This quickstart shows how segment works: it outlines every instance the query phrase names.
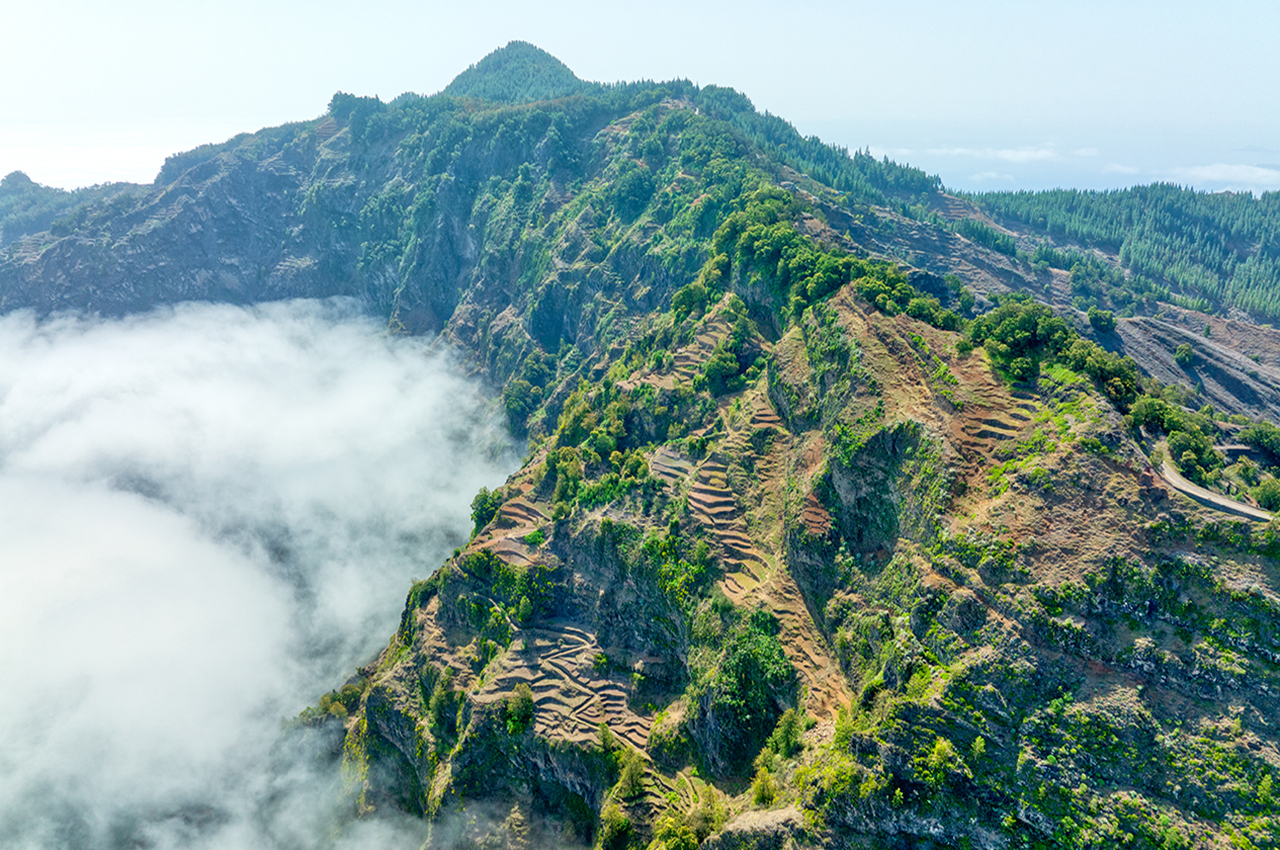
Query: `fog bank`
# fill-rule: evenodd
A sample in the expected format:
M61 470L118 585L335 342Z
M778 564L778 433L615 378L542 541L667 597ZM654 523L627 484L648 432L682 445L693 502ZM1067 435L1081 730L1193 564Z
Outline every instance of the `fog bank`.
M292 716L368 661L393 633L410 580L427 576L467 536L471 495L501 482L519 462L477 386L422 339L388 338L350 303L297 301L252 308L191 304L114 322L69 318L41 322L24 313L0 318L0 668L8 685L0 723L0 834L6 847L315 847L334 838L326 829L327 779L296 781L266 816L259 805L271 780L265 767L283 717ZM415 846L422 840L384 824L339 835L339 845Z

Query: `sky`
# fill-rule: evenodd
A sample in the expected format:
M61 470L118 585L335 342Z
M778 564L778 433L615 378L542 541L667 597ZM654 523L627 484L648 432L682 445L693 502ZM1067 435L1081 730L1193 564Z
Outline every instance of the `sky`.
M1280 3L1099 0L1030 3L1005 0L870 2L591 2L335 2L331 0L243 0L177 4L155 0L0 2L7 39L0 62L0 175L21 169L38 182L67 188L117 180L150 182L167 155L247 131L320 116L335 90L390 99L406 91L433 94L469 65L512 39L529 41L557 56L585 80L683 79L733 87L807 134L925 168L956 189L1108 188L1165 180L1210 190L1280 190Z
M201 850L325 846L342 805L337 767L319 768L310 737L279 744L281 724L373 660L395 630L412 580L429 576L470 531L469 502L481 486L498 487L520 462L482 389L424 338L386 337L383 324L346 301L292 301L252 308L192 303L115 321L61 316L39 321L22 311L0 317L0 664L8 683L0 728L0 845L18 850L139 846ZM398 824L350 825L338 847L420 847L423 823L406 821L407 836L388 835Z

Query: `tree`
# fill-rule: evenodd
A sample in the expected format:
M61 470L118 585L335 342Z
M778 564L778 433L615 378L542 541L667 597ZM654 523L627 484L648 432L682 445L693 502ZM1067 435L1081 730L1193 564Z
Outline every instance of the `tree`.
M505 705L508 730L510 734L517 735L523 733L528 727L532 721L534 710L534 703L531 688L527 683L521 682L516 685L512 692L507 695Z
M600 827L601 847L605 850L619 850L627 846L633 828L632 821L615 804L609 804L602 810L600 815L601 823Z
M767 806L772 804L777 794L777 786L772 776L763 764L757 770L752 783L752 799L755 804L761 806Z
M784 758L791 758L801 747L801 738L804 730L802 717L795 709L789 708L782 715L774 731L766 743L766 747Z
M1178 365L1185 368L1193 362L1194 358L1194 348L1188 343L1181 343L1175 351L1174 358Z
M473 539L492 520L503 501L501 490L490 491L487 487L481 487L471 504L471 517L473 521L473 528L472 535Z
M644 760L638 751L629 747L624 752L622 758L622 768L618 786L620 792L623 798L633 798L643 794L645 773Z
M1090 307L1087 313L1090 324L1094 329L1100 333L1109 333L1114 331L1116 327L1116 321L1113 311L1101 310L1096 307Z

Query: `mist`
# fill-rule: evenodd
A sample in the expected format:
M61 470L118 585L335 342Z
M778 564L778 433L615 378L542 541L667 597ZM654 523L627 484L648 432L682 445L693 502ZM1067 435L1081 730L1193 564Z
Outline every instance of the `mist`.
M26 313L0 317L0 667L6 684L0 743L0 843L20 848L418 846L421 825L383 823L333 832L334 777L308 775L303 753L296 767L269 763L282 724L372 659L395 629L410 581L428 576L468 536L470 498L481 487L498 485L519 463L491 404L450 355L422 339L390 338L352 302L295 301L252 308L188 304L118 321L67 317L41 321ZM260 803L269 790L276 800L266 815Z

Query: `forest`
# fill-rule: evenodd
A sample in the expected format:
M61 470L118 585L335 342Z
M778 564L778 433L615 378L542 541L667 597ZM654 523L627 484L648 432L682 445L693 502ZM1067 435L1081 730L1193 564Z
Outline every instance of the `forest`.
M1159 183L1111 191L1069 190L998 192L968 196L996 220L1030 226L1059 244L1068 244L1114 252L1127 272L1125 287L1138 297L1165 286L1161 299L1192 309L1213 312L1236 309L1268 321L1280 316L1280 193L1270 192L1257 197L1247 193L1210 193L1170 184ZM1054 253L1049 247L1034 259L1044 259L1063 269L1071 266L1052 262Z

